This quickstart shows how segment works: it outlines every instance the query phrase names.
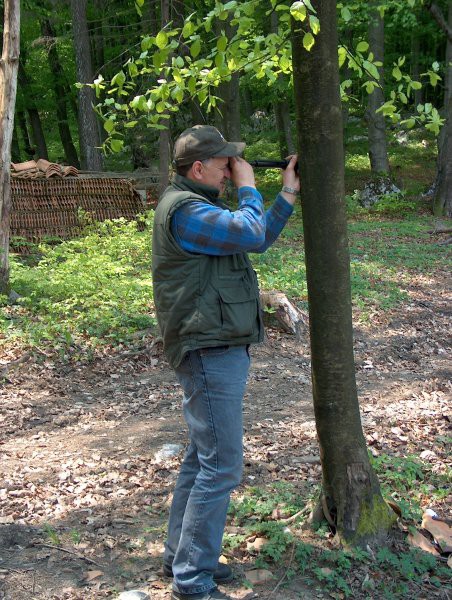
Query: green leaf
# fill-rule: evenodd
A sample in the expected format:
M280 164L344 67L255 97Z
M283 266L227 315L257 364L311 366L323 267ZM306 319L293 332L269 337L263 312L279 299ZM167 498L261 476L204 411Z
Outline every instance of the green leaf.
M168 42L168 36L165 31L161 31L157 34L156 39L156 44L159 49L163 49L167 46Z
M219 69L221 69L224 65L224 53L222 52L220 52L216 54L215 59L215 66Z
M166 105L164 101L161 101L157 103L155 108L156 108L157 113L161 113L165 111L166 107Z
M356 51L362 53L366 52L368 50L369 46L369 45L366 41L363 41L359 42L356 48Z
M125 127L127 128L131 128L135 127L138 123L138 121L136 120L132 121L128 121L125 123Z
M411 85L413 89L418 90L422 88L422 83L417 81L411 81Z
M138 74L138 69L137 65L133 62L129 62L127 66L128 66L129 74L132 78L136 77Z
M395 66L392 71L392 74L394 78L398 81L400 81L402 78L402 74L398 66Z
M182 35L184 38L188 38L192 35L195 30L195 26L192 21L187 21L184 25L182 29Z
M190 48L190 53L193 58L195 58L199 55L201 48L201 43L199 38L193 42L193 43Z
M307 15L307 11L306 7L303 2L299 1L297 1L292 4L290 8L290 12L292 16L295 20L303 21L305 20Z
M119 152L122 150L124 143L124 141L123 140L113 139L110 141L110 145L113 152Z
M346 59L347 55L347 51L345 47L343 46L339 46L338 51L339 63L339 67L342 67Z
M345 7L342 7L341 10L341 15L344 21L347 22L351 20L352 16L350 11L349 8Z
M140 8L143 7L144 3L144 0L135 0L135 2Z
M407 96L402 92L399 93L400 100L401 100L403 104L407 104L408 102Z
M224 52L226 49L228 42L228 38L225 36L221 36L217 41L217 50L220 52Z
M414 118L411 118L403 120L399 123L402 125L404 125L409 129L413 128L415 126L416 122Z
M310 26L312 31L314 35L318 34L320 30L320 23L319 19L315 16L310 14L309 18Z
M106 133L111 133L115 128L115 122L111 119L109 119L104 122L104 129L108 132Z
M112 78L111 83L112 86L117 85L118 87L122 87L126 79L126 77L123 71L122 70L119 72Z
M150 36L146 36L142 39L141 43L141 47L142 51L146 51L147 50L151 47L155 40L156 39Z
M363 62L363 67L375 80L379 80L380 76L377 67L372 63L366 60L364 61Z
M308 51L312 48L315 43L314 37L311 32L307 32L303 37L303 44L304 48Z
M303 0L303 1L306 6L311 12L316 13L316 11L313 6L310 0Z
M366 89L366 91L369 95L372 94L376 86L374 82L372 81L366 81L363 85Z

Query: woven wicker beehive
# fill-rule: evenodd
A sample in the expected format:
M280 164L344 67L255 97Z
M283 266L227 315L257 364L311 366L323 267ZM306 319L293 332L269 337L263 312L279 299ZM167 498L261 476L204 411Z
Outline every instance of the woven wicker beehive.
M84 225L84 220L80 218L80 209L96 221L123 217L132 220L146 208L141 197L134 188L130 180L113 178L80 178L76 177L43 179L23 179L11 177L12 208L11 215L11 235L24 238L28 241L39 241L46 237L69 238L79 234Z

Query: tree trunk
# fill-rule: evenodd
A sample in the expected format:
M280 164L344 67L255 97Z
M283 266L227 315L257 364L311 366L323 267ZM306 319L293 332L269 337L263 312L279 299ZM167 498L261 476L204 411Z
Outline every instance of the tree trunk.
M10 288L9 279L9 249L10 227L11 195L10 176L11 147L14 125L14 115L17 86L17 79L20 49L20 0L4 0L3 47L0 62L0 294L9 295Z
M291 154L295 151L291 130L290 107L286 94L281 93L280 98L272 103L274 110L279 142L281 157L285 157ZM274 34L278 32L278 12L272 12L271 17L271 29ZM288 88L288 77L280 74L278 77L278 87L280 90Z
M420 38L418 30L414 29L411 35L411 78L416 81L420 81L420 67L419 63L420 55ZM423 102L423 90L422 88L418 90L414 90L414 107Z
M52 25L50 21L46 19L41 24L41 29L43 34L48 40L48 60L53 82L53 90L55 97L57 122L59 133L63 148L67 164L80 168L77 152L73 143L69 123L65 84L65 77L63 69L60 62L56 46L54 42L55 38L55 33Z
M81 162L83 170L103 171L103 157L100 149L101 141L99 130L99 125L93 107L95 100L94 90L84 84L78 91L79 105L79 131ZM86 8L87 0L71 0L72 23L74 40L77 76L79 82L83 84L93 83L93 75L91 62L90 43L86 15Z
M48 153L42 124L31 87L29 79L22 61L20 61L19 66L18 79L20 88L21 88L33 135L33 141L35 148L35 152L38 158L43 158L48 160Z
M28 159L33 159L35 152L30 139L30 136L25 113L23 110L18 110L16 115L19 128L23 140L25 156L26 155Z
M446 120L438 139L438 168L435 187L435 195L433 203L433 212L435 216L445 216L452 217L452 40L447 31L452 31L452 0L448 1L448 17L447 26L444 21L444 28L446 28L446 62L445 84L443 116ZM442 13L437 18L444 20Z
M366 114L368 124L369 154L372 174L376 175L389 174L389 165L387 149L386 130L384 115L375 112L384 102L384 71L383 66L378 67L380 77L377 86L369 96ZM369 3L369 16L368 33L370 46L369 51L373 53L376 61L384 62L384 20L382 19L378 10L379 0L371 0Z
M170 139L170 129L169 118L166 122L167 128L160 131L159 142L159 197L167 186L169 181L170 157L171 152ZM168 23L170 18L170 0L161 0L161 28L165 27Z
M323 475L323 494L330 513L334 515L338 533L345 542L355 545L365 545L383 537L391 526L394 516L381 495L378 479L370 465L360 419L354 364L349 259L344 189L343 137L337 53L336 5L328 0L312 1L322 28L310 53L302 46L303 30L297 22L293 23L293 63L300 172L302 184L302 198L309 308L313 393L317 432L319 440Z
M11 161L15 163L17 163L21 162L21 158L20 147L17 134L17 129L15 124L14 126L11 147Z

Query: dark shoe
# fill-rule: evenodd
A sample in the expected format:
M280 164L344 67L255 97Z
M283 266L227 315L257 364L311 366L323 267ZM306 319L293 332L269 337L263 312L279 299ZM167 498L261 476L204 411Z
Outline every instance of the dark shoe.
M218 563L217 569L214 573L213 578L214 582L218 584L225 584L231 582L234 578L233 572L231 568L226 564L222 563ZM172 568L168 565L164 564L163 569L164 575L168 577L173 577Z
M218 588L214 588L214 589L207 592L196 594L183 594L178 592L172 591L172 600L232 600L231 597L219 591Z

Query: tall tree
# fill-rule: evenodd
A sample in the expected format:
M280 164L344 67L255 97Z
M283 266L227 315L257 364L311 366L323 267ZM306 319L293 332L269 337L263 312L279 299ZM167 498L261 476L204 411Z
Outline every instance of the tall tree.
M343 134L338 72L336 6L331 0L312 0L322 27L310 52L303 47L304 31L295 23L293 30L293 64L300 170L302 185L302 200L310 322L310 335L314 407L321 454L323 478L323 492L330 514L334 515L338 532L343 539L352 544L366 544L385 535L395 518L382 497L378 480L370 464L360 419L354 364L349 258L344 190Z
M292 124L290 110L290 106L287 93L282 90L288 90L289 84L288 77L284 75L280 74L278 78L278 98L273 102L279 141L280 151L282 158L295 152L295 148L292 136L291 126ZM276 35L278 31L278 12L274 11L271 15L271 29Z
M441 30L446 34L446 65L444 99L443 115L446 120L439 137L438 144L438 171L436 180L433 210L435 215L439 216L443 215L452 217L452 0L448 0L448 19L446 20L441 10L435 2L428 2L428 8L439 25Z
M166 128L160 131L159 140L159 195L167 187L169 179L170 155L170 135L171 137L169 119ZM167 26L170 20L170 0L161 0L161 25L162 29Z
M20 49L20 0L4 0L3 48L0 63L0 293L9 295L9 249L10 227L11 194L10 179L11 145L14 127L14 114L17 86L17 79Z
M80 149L82 168L88 170L99 171L103 170L103 157L100 149L101 139L99 125L94 111L95 97L93 89L86 85L81 85L78 95L79 101L79 129ZM93 79L89 34L87 25L86 10L87 0L71 0L72 23L78 82L84 84L92 83Z
M41 120L36 104L34 95L30 81L22 61L20 59L19 66L19 71L18 76L19 86L22 92L22 96L24 99L33 135L34 148L38 157L48 160L48 152Z
M67 104L67 87L65 84L66 79L63 70L56 45L56 34L50 19L44 19L41 24L41 30L47 46L47 55L53 83L53 91L55 95L57 123L60 137L63 147L67 164L80 168L78 155L72 139L71 131L69 125L69 118Z
M384 102L384 70L383 66L384 58L384 20L379 11L380 0L370 0L369 5L369 18L368 31L370 52L372 52L376 60L381 62L382 66L378 67L379 75L379 85L375 86L373 92L369 94L366 115L366 119L368 124L369 154L372 174L385 174L389 173L389 164L387 148L386 131L385 119L383 114L375 112Z

